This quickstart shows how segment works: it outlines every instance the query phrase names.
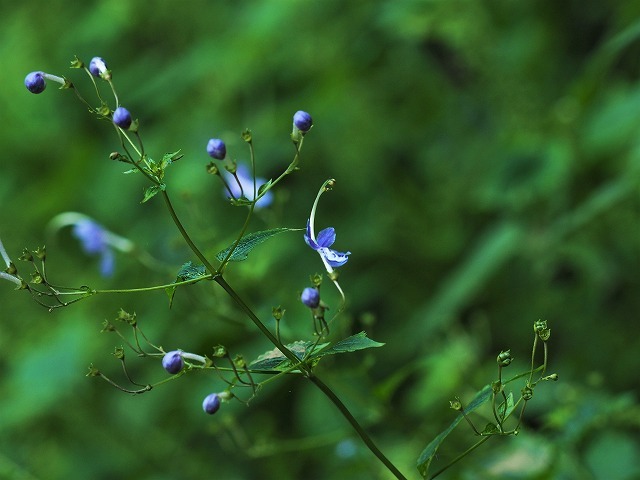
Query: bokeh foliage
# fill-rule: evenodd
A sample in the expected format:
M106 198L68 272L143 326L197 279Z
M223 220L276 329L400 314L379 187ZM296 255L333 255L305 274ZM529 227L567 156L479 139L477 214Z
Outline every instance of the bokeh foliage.
M431 0L208 2L32 1L19 4L3 0L0 24L2 173L0 177L0 236L14 259L23 248L48 244L50 271L61 283L132 287L165 283L190 257L158 199L139 205L143 184L107 157L118 146L109 126L91 119L70 93L49 88L40 96L29 95L21 81L35 69L82 79L66 67L75 54L86 61L99 54L108 61L123 103L140 122L147 150L157 157L180 148L186 156L167 173L178 210L198 243L212 256L230 243L242 222L241 213L224 203L220 185L205 173L207 139L223 137L233 158L249 159L239 132L252 128L261 177L277 175L293 157L289 136L292 113L301 108L312 113L315 125L306 142L300 171L278 188L275 205L255 219L253 228L303 227L318 188L329 176L337 179L336 189L323 197L317 221L338 231L337 248L354 252L340 277L350 305L334 329L337 339L363 330L386 347L327 360L320 370L403 472L416 479L415 461L423 447L454 418L447 402L456 395L467 399L493 378L495 354L510 347L525 369L534 319L547 318L552 329L551 366L562 381L539 388L528 410L527 424L519 438L492 441L452 471L447 478L635 478L640 472L640 411L638 404L640 281L640 64L640 4L628 1L435 1ZM0 478L37 478L387 478L325 398L299 379L270 384L250 406L227 405L213 417L202 418L201 398L220 387L213 376L194 375L134 398L83 376L90 362L118 374L111 353L118 339L99 333L102 320L114 317L120 307L136 312L146 334L167 348L206 353L218 342L250 359L271 348L222 293L202 283L178 292L170 311L164 293L95 298L50 314L1 282ZM305 339L313 325L296 297L321 264L296 233L287 233L258 248L244 264L231 266L228 278L266 321L277 304L286 308L283 335ZM45 226L54 215L69 210L84 212L164 260L168 270L153 271L120 254L115 277L104 281L68 232L46 239ZM472 442L471 432L461 429L439 453L445 462ZM145 382L165 375L159 365L134 361L136 374Z

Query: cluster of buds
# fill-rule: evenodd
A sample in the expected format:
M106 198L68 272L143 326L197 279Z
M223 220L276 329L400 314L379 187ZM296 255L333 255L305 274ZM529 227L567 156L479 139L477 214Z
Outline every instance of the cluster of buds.
M185 360L198 362L203 367L212 366L216 368L212 361L206 357L180 350L166 352L162 359L162 365L165 370L172 375L176 375L185 370L186 363ZM212 393L205 397L202 404L203 410L208 414L213 414L217 412L222 402L228 401L235 397L229 390L221 392ZM243 359L232 361L225 347L221 346L217 346L214 350L214 357L219 358L226 358L230 361L236 377L241 384L250 385L253 389L255 394L255 386L249 375L250 382L248 383L241 379L240 374L237 369L239 367L244 367L245 373L249 373ZM235 384L232 382L227 382L231 387ZM194 365L188 364L190 368Z
M24 82L25 86L31 93L38 94L42 93L46 88L46 80L53 81L62 85L61 88L74 88L72 83L63 77L58 76L39 71L34 71L27 75ZM72 62L72 67L77 68L84 68L88 73L94 77L99 77L111 84L112 74L108 68L106 62L100 57L93 57L90 62L88 69L83 62L77 59ZM117 105L117 108L112 112L110 111L102 113L108 114L112 114L112 122L118 127L124 130L128 130L131 126L133 122L130 112L124 107Z

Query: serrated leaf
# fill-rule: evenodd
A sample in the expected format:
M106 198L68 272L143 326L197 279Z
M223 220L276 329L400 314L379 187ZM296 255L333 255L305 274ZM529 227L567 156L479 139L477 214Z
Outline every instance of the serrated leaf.
M357 334L337 342L332 346L327 348L331 343L322 343L314 347L315 343L306 341L297 341L286 346L300 359L307 357L312 366L316 365L322 357L335 354L351 352L368 348L384 346L384 344L372 340L367 337L365 332L361 332ZM259 357L251 363L252 368L263 370L273 370L282 371L292 367L291 361L283 355L281 351L277 349L273 349Z
M323 356L357 351L369 348L380 347L386 345L383 343L377 342L367 337L366 333L364 331L357 334L339 341L329 348L321 352L318 356Z
M276 348L261 355L250 363L251 368L257 370L269 370L284 371L291 367L292 363L279 349ZM326 347L330 343L315 345L315 342L303 341L298 341L285 345L300 361L312 351L314 352Z
M153 197L161 190L159 186L157 185L152 185L145 190L143 198L141 202L141 203L145 203L146 202Z
M180 159L185 155L181 154L180 155L180 150L177 151L172 153L168 153L164 155L160 164L160 166L163 171L171 164L176 161Z
M191 261L187 261L189 262L184 263L178 273L176 278L176 282L180 282L194 279L206 275L206 267L202 264L198 265L194 265Z
M417 463L417 467L421 475L426 478L427 476L429 467L437 452L439 447L446 438L465 417L460 413L447 428L431 441L425 448L419 457ZM493 392L490 383L478 392L469 404L465 406L465 413L469 413L475 410L489 399Z
M135 168L133 168L123 172L125 174L130 174L139 172L139 169Z
M190 261L183 264L176 277L175 283L190 280L196 279L206 275L206 269L204 265L195 265ZM177 286L170 286L165 288L165 292L169 298L169 308L171 308Z
M297 231L300 229L282 228L276 228L274 229L256 232L245 235L238 243L233 252L229 258L229 261L242 261L247 259L250 252L258 245L278 234L289 231ZM233 247L233 244L217 254L215 258L219 261L223 261L227 256Z

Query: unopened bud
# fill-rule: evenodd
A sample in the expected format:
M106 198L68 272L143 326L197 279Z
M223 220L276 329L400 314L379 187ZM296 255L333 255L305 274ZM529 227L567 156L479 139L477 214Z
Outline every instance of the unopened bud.
M497 362L500 367L505 367L509 365L510 365L513 360L510 350L506 350L508 351L501 351L497 358Z

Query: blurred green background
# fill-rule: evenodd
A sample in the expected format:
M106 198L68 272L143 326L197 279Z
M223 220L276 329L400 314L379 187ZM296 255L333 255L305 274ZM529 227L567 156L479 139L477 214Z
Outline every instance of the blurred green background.
M210 255L229 244L243 222L243 211L226 204L218 181L205 173L207 139L223 137L233 158L249 159L239 133L248 126L253 131L260 177L276 177L292 160L291 115L300 108L312 113L315 126L306 139L300 171L282 183L273 206L258 213L250 228L303 227L320 184L332 176L338 183L321 201L316 226L337 228L337 249L354 252L340 274L349 307L333 326L333 340L363 330L386 347L327 359L317 370L361 420L378 444L409 478L419 478L414 464L423 447L455 418L447 403L456 395L466 400L495 377L495 354L510 347L516 358L512 374L526 368L536 319L547 319L551 328L550 369L560 375L559 383L541 385L529 406L521 435L490 442L441 478L640 479L639 335L640 289L640 3L632 1L357 1L149 2L36 0L19 4L2 0L0 27L2 150L0 237L15 261L23 248L47 244L49 273L59 284L122 288L166 283L190 256L158 198L140 206L143 178L122 175L125 166L107 158L119 146L110 126L92 118L69 91L57 91L54 83L38 97L25 91L23 77L34 69L67 76L89 97L92 88L82 72L66 68L75 54L86 61L100 54L112 70L122 103L139 119L146 149L154 158L181 148L186 157L168 171L168 184L178 211L197 243ZM115 335L99 334L103 319L113 319L120 308L137 313L143 331L157 344L207 355L219 342L250 360L271 347L219 289L203 284L180 290L170 311L164 293L96 297L51 313L1 281L0 388L0 479L92 478L365 479L390 477L329 403L309 382L294 378L268 384L248 408L232 402L210 418L201 412L202 397L225 386L215 375L191 375L134 398L84 374L90 362L120 382L123 376L111 352L121 343ZM255 250L246 262L230 267L228 279L269 325L272 306L287 308L281 331L287 340L308 339L312 322L297 297L321 263L298 234L285 234ZM49 220L62 211L82 211L168 264L168 271L150 270L131 257L118 253L115 276L104 280L67 230L50 239L44 231ZM475 440L463 424L441 449L436 464L444 465ZM158 363L130 357L130 369L142 384L167 377ZM338 305L334 290L325 288L327 302Z

